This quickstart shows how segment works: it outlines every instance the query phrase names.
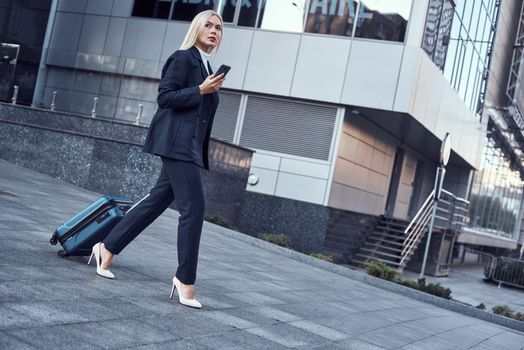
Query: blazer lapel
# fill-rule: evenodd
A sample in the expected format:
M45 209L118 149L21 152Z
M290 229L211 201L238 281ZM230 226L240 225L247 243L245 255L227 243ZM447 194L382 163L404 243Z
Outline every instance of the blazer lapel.
M205 67L204 66L200 53L196 47L197 46L192 46L189 50L192 54L195 59L199 62L200 69L203 81L204 80L207 78L207 71Z

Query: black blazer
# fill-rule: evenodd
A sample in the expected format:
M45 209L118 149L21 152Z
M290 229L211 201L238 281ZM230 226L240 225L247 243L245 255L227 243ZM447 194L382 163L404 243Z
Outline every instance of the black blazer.
M209 169L208 154L208 145L215 113L219 102L218 93L200 95L199 86L208 75L197 47L194 46L187 50L178 50L169 57L163 68L158 90L158 108L151 122L144 146L145 152L168 158L192 162L205 169Z

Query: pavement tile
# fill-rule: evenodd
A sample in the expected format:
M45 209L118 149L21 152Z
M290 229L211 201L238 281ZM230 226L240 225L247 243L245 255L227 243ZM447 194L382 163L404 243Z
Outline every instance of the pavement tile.
M342 317L319 318L315 320L317 322L328 327L330 327L347 334L354 335L358 335L372 331L381 328L386 327L394 323L390 322L392 321L376 318L371 314L359 314L349 315Z
M30 350L37 349L37 348L23 341L23 339L19 339L17 338L2 332L0 332L0 350Z
M245 331L249 333L254 334L287 347L292 348L311 346L320 346L331 342L325 338L304 330L285 323L280 323L271 325L247 329Z
M159 329L172 335L177 338L200 336L208 334L230 331L235 329L237 329L229 325L220 322L216 320L199 315L199 310L194 310L182 305L177 305L177 313L175 313L164 315L158 315L139 318L142 322L152 327Z
M206 349L221 350L276 350L287 349L287 347L263 337L253 334L243 330L237 330L239 331L234 331L216 334L193 338L191 340L195 345L200 346Z
M355 338L351 338L349 339L340 341L335 343L336 346L343 349L360 350L381 350L385 349L381 347Z
M259 292L237 292L233 293L225 293L230 297L241 301L247 304L252 305L266 305L281 304L285 302L283 301L269 296Z
M372 344L388 349L395 349L415 342L433 335L433 330L421 328L415 322L411 324L396 324L376 330L365 333L358 336L359 339Z
M257 324L233 315L227 313L222 311L210 311L200 313L204 316L215 320L238 329L242 329L256 327Z
M522 334L511 331L502 330L498 333L485 340L481 343L472 348L474 349L479 346L482 346L491 349L503 350L524 349L524 343L522 339Z
M289 324L293 326L323 337L333 341L339 341L350 337L350 335L340 332L336 330L317 323L313 321L304 320L289 322Z
M3 330L13 328L21 328L39 325L39 322L33 318L16 310L11 309L6 307L2 304L0 307L0 330Z

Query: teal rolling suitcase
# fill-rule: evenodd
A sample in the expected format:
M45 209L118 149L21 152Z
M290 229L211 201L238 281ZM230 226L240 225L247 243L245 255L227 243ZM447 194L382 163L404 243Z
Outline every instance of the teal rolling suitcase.
M50 244L55 245L59 242L64 249L57 252L60 257L74 256L89 256L93 245L103 240L117 223L123 218L132 205L132 201L126 197L118 197L106 195L100 198L82 211L57 228L50 239Z

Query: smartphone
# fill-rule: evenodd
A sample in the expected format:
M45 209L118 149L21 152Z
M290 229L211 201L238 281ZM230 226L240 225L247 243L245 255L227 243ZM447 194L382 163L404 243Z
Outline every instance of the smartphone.
M215 77L223 73L224 73L224 77L225 77L231 68L230 66L222 64L215 73L214 75Z

